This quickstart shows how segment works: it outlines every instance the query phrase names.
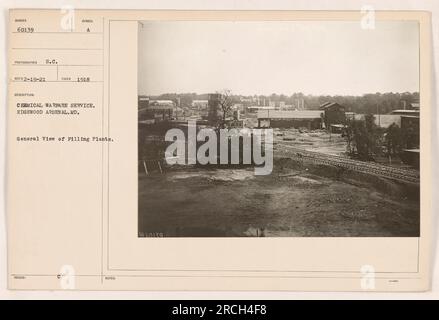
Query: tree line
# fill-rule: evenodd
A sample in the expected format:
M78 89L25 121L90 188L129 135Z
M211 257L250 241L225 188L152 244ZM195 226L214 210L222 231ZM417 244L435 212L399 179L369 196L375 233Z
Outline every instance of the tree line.
M419 101L419 92L411 92L395 93L391 92L383 93L370 93L359 96L349 95L306 95L302 93L295 93L291 95L278 94L245 96L246 95L230 94L230 99L235 103L242 103L245 105L255 105L258 99L261 104L264 99L268 105L268 101L278 102L282 101L287 105L296 105L303 99L305 109L316 110L325 102L335 102L345 107L347 111L365 114L386 114L396 109L404 109L404 104L408 105ZM179 101L181 107L190 107L193 100L208 100L208 93L199 94L195 93L166 93L161 95L151 96L151 99L173 100L177 103Z
M370 114L366 114L364 120L347 120L343 135L345 136L347 144L347 152L352 157L368 161L373 160L377 156L385 156L390 160L401 155L403 149L419 148L419 128L409 127L403 130L395 123L391 124L388 128L381 128L376 125L374 121L374 115Z

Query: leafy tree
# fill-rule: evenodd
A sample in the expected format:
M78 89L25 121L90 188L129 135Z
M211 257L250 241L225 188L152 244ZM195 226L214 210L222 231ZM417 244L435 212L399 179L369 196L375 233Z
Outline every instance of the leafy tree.
M378 149L379 133L377 127L374 122L374 116L371 114L367 114L364 120L353 120L349 121L347 127L345 131L345 135L347 142L347 146L348 152L352 155L354 155L363 160L369 160L373 159L373 155L377 153Z
M233 105L233 98L231 94L231 91L226 89L221 92L221 96L219 102L219 106L221 114L221 116L218 121L217 126L218 129L222 129L226 127L226 119L232 109Z
M386 152L388 157L399 155L401 151L403 144L403 136L400 127L394 123L393 123L386 129L385 136L385 140Z

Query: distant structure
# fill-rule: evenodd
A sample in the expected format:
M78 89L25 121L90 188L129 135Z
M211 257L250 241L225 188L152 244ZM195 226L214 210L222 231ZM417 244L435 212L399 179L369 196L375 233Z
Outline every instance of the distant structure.
M193 109L202 110L206 110L208 107L208 100L193 100L191 105Z
M139 95L138 98L138 120L141 121L150 120L151 118L148 111L149 103L149 97L141 95Z
M418 148L414 149L404 149L401 155L401 159L403 162L404 163L410 165L414 167L419 168L420 164L420 149Z
M222 95L218 93L213 93L208 95L208 119L207 119L210 124L216 124L221 118L221 109L220 104L222 97Z
M296 110L305 110L305 102L303 98L299 99L295 99L294 105Z
M403 162L412 166L419 168L420 162L420 105L419 101L414 102L407 104L404 100L403 102L404 110L395 110L391 113L395 115L400 115L400 124L401 130L406 138L406 144L401 155L401 158Z
M406 148L409 149L415 149L419 148L420 144L420 120L419 116L407 116L403 115L402 117L401 115L401 129L403 133L407 138L407 144Z
M233 120L240 121L241 119L241 111L238 109L237 109L233 111Z
M240 99L241 103L248 105L252 104L253 102L257 102L258 100L258 98L256 97L241 97Z
M141 110L139 109L144 109L148 107L149 105L149 99L150 101L149 97L141 95L139 95L138 98L138 109Z
M174 101L170 100L151 100L148 98L143 96L139 96L138 107L138 117L139 121L158 122L172 119L176 108Z
M346 113L345 107L337 103L333 102L326 102L319 107L324 113L323 119L326 129L332 132L336 132L341 131L344 126L346 122L346 116L345 111Z
M278 101L275 103L275 107L280 110L284 110L285 108L286 103L283 101Z
M246 107L245 110L249 113L256 113L260 111L275 110L277 109L275 107L261 106L249 106L251 107Z
M417 100L412 102L408 102L405 100L401 100L400 103L402 105L402 109L405 110L420 110L420 104L419 100Z
M294 111L284 111L265 109L261 109L257 111L258 127L265 127L288 128L306 128L310 130L320 129L322 124L322 116L323 112L318 110Z
M412 102L411 104L411 108L414 110L418 110L419 112L420 108L420 103L418 102Z

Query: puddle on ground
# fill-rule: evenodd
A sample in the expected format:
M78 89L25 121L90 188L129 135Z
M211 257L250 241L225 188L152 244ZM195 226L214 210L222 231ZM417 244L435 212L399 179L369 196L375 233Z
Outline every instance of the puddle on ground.
M177 180L186 179L197 177L201 177L205 176L205 174L198 172L191 173L185 172L180 172L182 173L177 173L167 174L169 179L173 180Z
M294 176L294 178L299 180L303 182L314 184L320 184L318 185L323 184L320 181L313 179L301 176Z
M240 181L248 179L254 178L255 174L254 175L254 170L249 170L241 169L237 170L225 169L217 169L219 170L210 171L186 172L176 172L168 176L171 180L191 179L190 178L200 177L208 179L210 181Z
M254 178L255 176L254 170L217 170L214 174L209 177L209 180L214 181L239 181Z

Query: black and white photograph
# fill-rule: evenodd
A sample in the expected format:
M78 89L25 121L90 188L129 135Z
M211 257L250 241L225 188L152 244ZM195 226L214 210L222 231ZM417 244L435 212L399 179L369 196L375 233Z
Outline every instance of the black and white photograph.
M417 21L375 21L372 26L356 21L139 21L138 49L138 237L420 237L420 115L421 111L419 49L419 25Z
M163 318L182 316L205 318L235 315L277 316L275 311L264 299L361 299L377 293L377 298L435 298L438 286L437 239L437 177L437 92L439 10L428 0L373 1L369 3L321 0L284 5L242 2L190 5L139 4L99 7L5 8L5 129L5 196L2 258L0 293L12 298L49 295L58 298L100 294L111 299L114 295L158 299L169 297L175 301L165 306ZM186 301L194 298L238 300L207 305Z

